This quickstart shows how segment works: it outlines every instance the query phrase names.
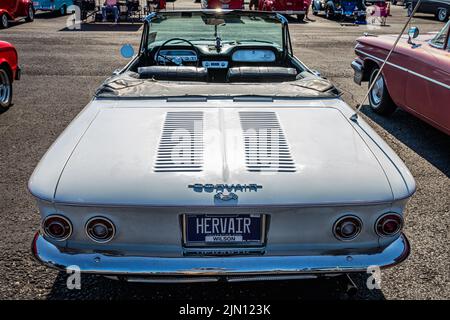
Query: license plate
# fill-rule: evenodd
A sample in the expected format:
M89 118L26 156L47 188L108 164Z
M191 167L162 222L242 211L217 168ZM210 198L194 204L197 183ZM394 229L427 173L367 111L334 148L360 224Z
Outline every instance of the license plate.
M264 234L265 216L258 214L221 215L186 214L183 219L184 223L184 242L186 246L250 246L261 245L264 241Z
M229 4L222 4L222 9L229 9Z

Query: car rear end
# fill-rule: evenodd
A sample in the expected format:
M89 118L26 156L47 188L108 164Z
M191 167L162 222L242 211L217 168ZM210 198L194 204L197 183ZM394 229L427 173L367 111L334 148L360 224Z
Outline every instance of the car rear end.
M216 281L222 278L232 281L296 278L364 271L371 266L386 267L402 262L409 254L409 243L402 233L404 208L415 187L406 168L376 136L369 139L367 134L375 134L361 121L357 127L348 118L351 109L338 100L282 101L247 100L181 101L146 101L141 99L118 101L99 100L92 103L60 137L41 162L30 180L29 188L38 200L42 224L32 244L34 256L46 265L62 269L76 265L82 272L101 274L132 281ZM71 151L68 147L77 140Z

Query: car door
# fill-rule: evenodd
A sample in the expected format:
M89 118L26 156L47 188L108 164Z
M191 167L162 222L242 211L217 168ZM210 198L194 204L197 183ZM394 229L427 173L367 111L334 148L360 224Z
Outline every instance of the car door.
M411 48L411 52L408 59L408 65L404 66L409 70L406 88L406 107L426 120L440 127L450 131L450 110L448 107L450 99L450 53L448 43L449 22L431 41L422 43L420 47L416 48Z

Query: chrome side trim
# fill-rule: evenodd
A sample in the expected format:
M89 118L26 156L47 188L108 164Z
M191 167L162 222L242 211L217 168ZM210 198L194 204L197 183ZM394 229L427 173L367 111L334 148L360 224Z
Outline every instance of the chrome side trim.
M238 282L240 277L255 276L262 276L316 274L321 273L326 274L356 272L365 272L369 266L389 267L404 261L410 253L410 247L406 237L402 234L389 245L380 252L351 255L343 253L309 256L251 256L211 257L181 257L173 258L126 255L126 252L96 251L78 250L56 246L38 233L34 238L32 245L32 251L35 258L43 264L56 269L63 270L72 265L78 265L83 273L101 274L111 276L117 276L121 275L129 277L137 276L176 277L235 277Z
M386 64L396 68L403 71L411 74L438 85L450 90L450 85L441 82L423 75L411 70L401 66L392 63L388 61L387 60ZM366 56L376 60L380 62L383 62L384 60L380 58L367 53L359 49L355 49L355 51Z

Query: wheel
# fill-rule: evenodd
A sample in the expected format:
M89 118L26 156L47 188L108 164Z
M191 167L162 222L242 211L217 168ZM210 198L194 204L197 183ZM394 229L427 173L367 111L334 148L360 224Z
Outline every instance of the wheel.
M332 19L334 17L334 13L332 9L333 8L327 7L325 11L325 17L328 19Z
M305 14L298 14L297 17L297 21L299 22L303 22L305 17Z
M312 12L314 16L317 16L318 15L318 11L313 10L313 12Z
M59 11L59 13L61 16L65 16L67 13L67 7L68 6L65 5L61 6L61 7Z
M380 69L376 68L372 71L369 82L369 88L374 81L376 82L369 93L369 103L371 108L374 112L378 114L387 116L391 114L396 110L396 106L392 100L387 90L384 79L382 73L375 81L375 77Z
M34 10L33 6L29 6L28 9L27 16L25 20L28 22L30 22L34 21Z
M331 19L335 16L335 12L333 3L332 2L328 2L325 8L325 16L327 19Z
M6 14L2 14L1 16L0 14L0 28L8 28L9 24L8 17L7 18Z
M13 91L11 78L5 66L0 66L0 109L8 108L11 104L12 100L12 95Z
M439 21L444 22L447 20L448 16L448 12L446 8L440 8L436 14L436 17Z

